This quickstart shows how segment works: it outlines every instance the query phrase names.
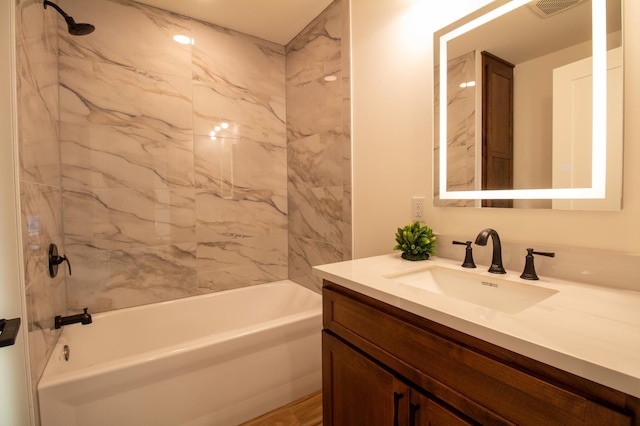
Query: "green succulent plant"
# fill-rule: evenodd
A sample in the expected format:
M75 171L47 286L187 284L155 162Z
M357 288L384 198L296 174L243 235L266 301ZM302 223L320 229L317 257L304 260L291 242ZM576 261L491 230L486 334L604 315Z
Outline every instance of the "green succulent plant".
M395 240L397 244L393 249L402 251L402 258L413 261L418 260L425 260L429 258L431 254L436 254L435 250L436 244L436 237L433 233L432 229L427 226L422 226L417 222L408 225L403 228L398 228L395 236Z

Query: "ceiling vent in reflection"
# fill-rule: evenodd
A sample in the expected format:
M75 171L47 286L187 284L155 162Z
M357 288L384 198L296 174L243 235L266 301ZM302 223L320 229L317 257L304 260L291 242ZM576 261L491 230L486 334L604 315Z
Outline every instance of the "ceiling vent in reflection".
M565 11L589 0L538 0L532 2L528 4L529 6L535 13L544 18L552 16Z

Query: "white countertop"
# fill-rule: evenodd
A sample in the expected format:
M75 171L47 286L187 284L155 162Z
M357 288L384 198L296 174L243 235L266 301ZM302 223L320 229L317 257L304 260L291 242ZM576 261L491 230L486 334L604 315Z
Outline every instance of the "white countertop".
M574 374L640 398L640 292L607 288L554 279L541 276L539 281L522 280L519 276L521 272L507 271L506 275L489 274L486 266L480 265L473 272L492 278L499 278L558 290L556 294L515 314L501 312L444 295L423 291L385 276L432 266L437 266L464 271L459 262L436 257L420 262L412 262L400 258L400 253L323 265L314 267L314 275L433 321Z

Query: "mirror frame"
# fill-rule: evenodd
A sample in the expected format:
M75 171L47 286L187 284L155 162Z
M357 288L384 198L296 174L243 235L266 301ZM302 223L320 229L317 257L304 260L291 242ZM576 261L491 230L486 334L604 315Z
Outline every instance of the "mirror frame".
M592 0L593 97L592 148L592 186L588 188L517 189L501 190L447 191L447 101L447 83L447 66L440 66L439 113L439 147L440 151L439 194L440 199L467 200L496 199L601 199L605 198L606 169L607 99L606 0ZM452 39L530 2L532 0L496 0L488 5L435 33L434 38L434 55L439 58L439 64L447 64L447 42Z

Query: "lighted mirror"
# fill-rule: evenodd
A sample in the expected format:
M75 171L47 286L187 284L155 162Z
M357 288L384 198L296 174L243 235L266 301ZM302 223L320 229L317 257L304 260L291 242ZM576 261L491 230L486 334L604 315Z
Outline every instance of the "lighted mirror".
M498 0L437 32L434 38L435 87L434 130L434 205L439 206L504 207L595 210L619 210L621 206L622 182L623 90L621 0L560 0L552 1Z

